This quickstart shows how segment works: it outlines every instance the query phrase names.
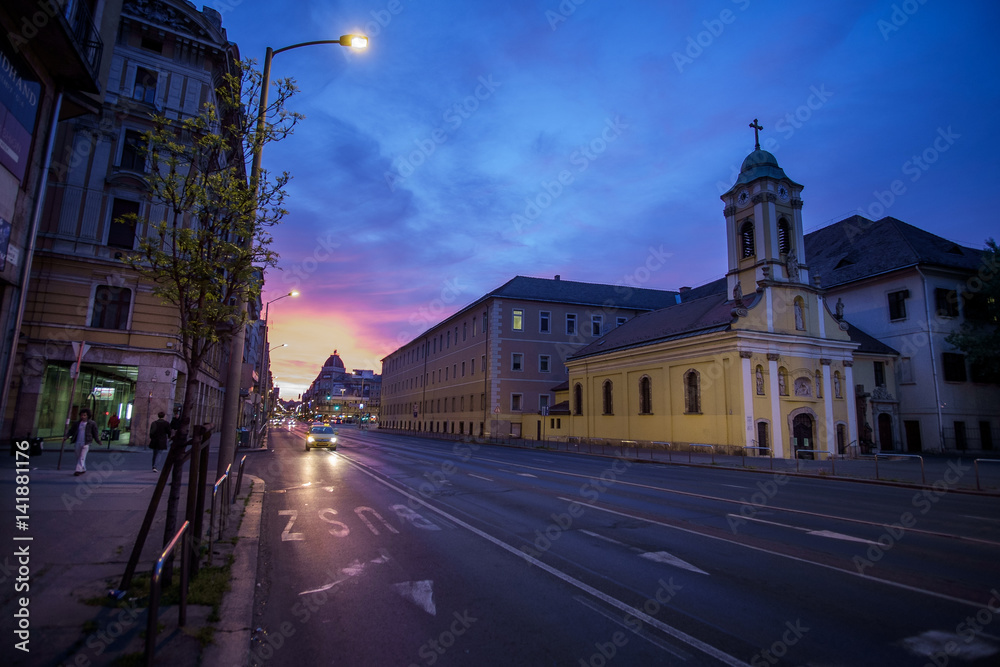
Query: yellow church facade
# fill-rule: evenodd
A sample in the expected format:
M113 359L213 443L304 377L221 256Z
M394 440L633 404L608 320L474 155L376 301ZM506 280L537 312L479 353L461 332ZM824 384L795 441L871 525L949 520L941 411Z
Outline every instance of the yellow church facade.
M758 147L745 159L737 183L723 196L729 264L726 279L683 294L681 304L635 317L567 359L569 404L563 433L570 438L591 438L726 446L729 454L745 447L749 453L788 458L803 450L817 456L844 454L858 442L854 368L855 352L864 345L853 339L840 305L827 303L816 279L811 281L803 238L801 186L787 177L772 155Z

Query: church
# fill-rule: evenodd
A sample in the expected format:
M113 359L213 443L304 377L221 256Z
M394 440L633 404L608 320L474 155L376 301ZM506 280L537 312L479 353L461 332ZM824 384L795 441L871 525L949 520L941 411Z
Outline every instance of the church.
M790 178L759 142L743 162L736 183L723 195L728 264L726 278L680 293L682 303L636 316L565 359L569 382L558 388L569 401L553 408L554 439L583 438L725 445L728 452L780 457L843 455L881 451L991 450L1000 415L1000 388L993 382L966 374L964 357L943 340L966 317L972 319L979 296L969 286L984 255L888 217L875 222L856 216L808 235L803 234L801 186Z

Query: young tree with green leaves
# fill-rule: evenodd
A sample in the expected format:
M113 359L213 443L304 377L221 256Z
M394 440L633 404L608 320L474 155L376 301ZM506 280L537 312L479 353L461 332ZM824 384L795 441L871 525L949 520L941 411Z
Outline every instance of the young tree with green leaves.
M236 63L222 78L213 98L195 116L177 119L154 114L153 129L146 133L149 201L142 216L131 215L138 237L137 249L125 255L124 262L153 287L154 294L176 309L180 351L187 372L179 432L172 442L163 474L184 451L197 395L198 373L207 359L247 323L247 311L242 305L259 297L264 269L275 266L278 257L271 249L271 230L287 212L283 209L288 173L271 178L262 171L255 190L248 181L247 170L255 151L288 136L302 116L284 108L297 89L292 79L274 81L262 131L258 130L257 113L262 77L253 60ZM176 464L168 502L165 542L175 533L181 467ZM192 442L191 488L197 481L197 460L202 438L210 435L196 425ZM227 387L227 391L238 391L240 387Z

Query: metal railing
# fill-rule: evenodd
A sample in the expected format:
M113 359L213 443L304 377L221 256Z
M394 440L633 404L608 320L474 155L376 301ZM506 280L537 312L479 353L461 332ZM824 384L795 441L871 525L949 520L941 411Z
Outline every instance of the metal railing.
M218 479L213 488L209 527L208 565L212 565L214 540L216 523L218 522L220 538L223 531L228 524L229 507L227 502L229 489L229 480L232 464L228 464L225 473ZM220 489L222 490L222 500L221 504L224 510L220 512L220 516L216 522L216 513L217 501Z
M986 459L978 458L974 460L975 475L976 481L976 489L981 490L979 474L979 461L987 462L1000 463L1000 459Z
M662 445L665 450L667 451L668 455L668 461L672 461L672 455L671 448L672 446L670 442L662 441L652 441L650 445L654 446Z
M178 625L183 627L186 623L186 612L189 562L188 549L188 544L190 537L188 531L191 522L186 520L159 557L154 567L150 581L150 592L145 646L145 665L149 666L153 665L153 657L155 649L158 621L158 612L161 590L163 569L167 560L173 553L179 541L183 542L181 548L180 600Z
M831 464L831 474L835 474L835 458L829 450L811 449L800 448L798 449L792 449L795 455L796 465L796 472L799 472L799 462L800 458L799 454L804 452L813 454L813 460L819 460L814 454L822 453L827 455L827 459Z
M690 448L701 447L705 447L710 448L711 457L711 461L714 466L715 462L714 456L715 450L715 445L705 444L689 443L688 446ZM691 457L693 450L689 449L688 451L689 455L689 464L691 461Z
M880 481L878 460L880 456L884 458L916 458L920 460L921 478L921 484L926 484L924 461L923 457L919 455L892 453L886 454L878 452L874 452L875 468L875 479Z
M240 461L235 489L232 495L231 502L234 504L240 492L244 471L244 466L248 455L244 454Z

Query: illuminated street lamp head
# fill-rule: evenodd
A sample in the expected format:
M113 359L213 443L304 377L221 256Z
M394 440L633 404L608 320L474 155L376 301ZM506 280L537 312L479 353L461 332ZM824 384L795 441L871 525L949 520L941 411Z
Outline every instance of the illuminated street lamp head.
M357 49L363 49L368 47L368 36L357 34L349 34L347 35L343 35L340 39L340 44L346 46Z
M289 296L294 297L295 297L299 296L300 292L296 290L294 290L289 293Z

